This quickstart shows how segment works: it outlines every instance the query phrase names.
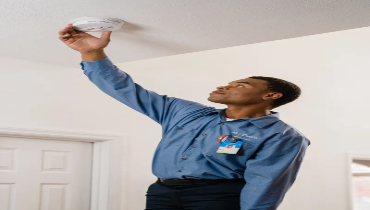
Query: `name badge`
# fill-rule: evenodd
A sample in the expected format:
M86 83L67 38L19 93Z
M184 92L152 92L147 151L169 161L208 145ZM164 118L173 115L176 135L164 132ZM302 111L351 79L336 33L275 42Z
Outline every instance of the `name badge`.
M243 143L243 142L228 141L224 141L219 148L218 147L217 153L234 154L238 154L237 153L241 147Z

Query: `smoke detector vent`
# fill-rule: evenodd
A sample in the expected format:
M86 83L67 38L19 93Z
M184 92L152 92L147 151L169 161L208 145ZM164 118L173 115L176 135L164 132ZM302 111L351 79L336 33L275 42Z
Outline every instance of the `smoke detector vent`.
M124 23L124 21L120 19L108 17L84 17L80 18L77 18L70 21L73 25L74 29L85 32L91 32L110 31L114 31L119 30Z

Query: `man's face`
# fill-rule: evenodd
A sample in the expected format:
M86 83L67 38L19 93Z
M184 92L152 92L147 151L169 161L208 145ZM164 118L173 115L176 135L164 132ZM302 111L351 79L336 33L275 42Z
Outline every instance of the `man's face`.
M258 104L266 102L266 96L270 94L267 93L273 93L268 91L268 82L263 80L248 78L242 79L230 82L227 86L223 86L217 87L217 91L210 93L209 101L228 105L232 105L243 106L247 105Z

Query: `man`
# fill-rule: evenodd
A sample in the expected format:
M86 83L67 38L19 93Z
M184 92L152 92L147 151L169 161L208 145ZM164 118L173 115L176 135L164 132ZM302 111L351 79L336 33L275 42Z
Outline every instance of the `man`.
M150 186L147 192L146 210L179 209L203 210L208 209L217 210L274 210L279 206L288 190L295 180L307 147L311 143L303 134L280 120L278 113L269 110L293 101L300 96L300 88L292 83L279 79L267 77L251 77L234 81L225 86L219 87L209 95L208 101L227 105L227 109L217 109L194 102L159 94L145 89L134 82L128 74L118 69L105 54L103 49L107 46L110 41L111 32L103 32L101 38L94 37L86 33L77 31L70 24L59 32L60 38L66 45L75 50L81 52L82 60L81 65L85 75L103 91L124 104L146 115L162 125L162 138L155 152L152 170L158 180Z

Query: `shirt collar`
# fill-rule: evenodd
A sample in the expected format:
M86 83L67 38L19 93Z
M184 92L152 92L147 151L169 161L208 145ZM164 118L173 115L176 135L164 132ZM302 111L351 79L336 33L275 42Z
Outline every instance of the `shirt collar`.
M274 123L280 120L279 114L278 112L270 111L271 113L271 115L264 116L256 118L242 118L238 120L247 120L256 126L260 128L262 128ZM222 109L217 109L213 112L218 112L221 121L226 121L226 116L225 114L226 108Z

